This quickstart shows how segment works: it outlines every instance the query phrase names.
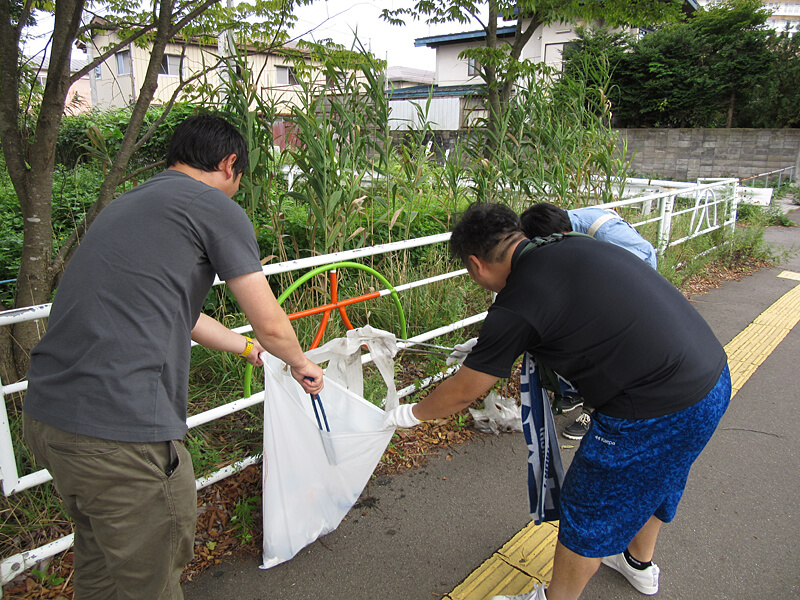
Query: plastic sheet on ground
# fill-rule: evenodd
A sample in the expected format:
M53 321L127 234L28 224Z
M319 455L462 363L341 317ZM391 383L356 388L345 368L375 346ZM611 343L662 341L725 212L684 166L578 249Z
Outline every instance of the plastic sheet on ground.
M497 435L501 432L522 432L523 428L521 412L521 407L517 405L515 399L500 396L495 391L491 391L483 401L484 409L468 409L474 420L475 429L484 433L492 433Z

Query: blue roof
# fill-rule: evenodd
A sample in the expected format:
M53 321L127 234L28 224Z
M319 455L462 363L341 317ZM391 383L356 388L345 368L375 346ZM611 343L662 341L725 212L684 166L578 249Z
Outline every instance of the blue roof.
M419 47L426 46L434 48L440 45L458 43L466 41L485 39L486 35L485 30L476 30L478 31L465 32L443 35L433 36L415 39L414 46ZM516 26L498 27L497 32L498 37L504 37L513 35L516 30Z
M484 29L481 30L418 38L414 42L415 47L421 47L425 46L433 48L442 45L451 44L483 39L487 36ZM497 34L500 37L509 37L515 34L516 26L512 26L498 27ZM699 10L699 5L698 0L684 0L683 7L686 12L693 12ZM518 8L515 8L515 14L518 14Z

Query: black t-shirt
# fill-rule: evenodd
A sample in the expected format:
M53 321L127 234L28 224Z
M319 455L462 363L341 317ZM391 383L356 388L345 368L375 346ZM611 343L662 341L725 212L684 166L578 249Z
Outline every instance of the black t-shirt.
M472 369L500 377L509 377L514 362L525 350L577 386L587 405L609 416L634 419L651 418L677 412L699 401L714 387L726 363L726 354L711 329L684 296L646 263L625 250L611 244L584 237L565 236L562 240L521 252L528 242L523 242L516 248L506 286L497 296L480 331L479 341L463 364Z

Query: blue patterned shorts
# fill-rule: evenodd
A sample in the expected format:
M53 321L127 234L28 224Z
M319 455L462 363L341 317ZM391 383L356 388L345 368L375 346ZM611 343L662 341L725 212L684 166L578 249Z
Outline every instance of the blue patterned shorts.
M570 550L584 557L604 557L621 553L652 515L666 523L673 519L685 487L690 468L713 434L730 401L731 389L730 371L726 366L718 382L708 395L696 404L676 413L656 418L637 420L614 418L594 413L590 430L584 437L567 473L561 493L561 513L559 541Z

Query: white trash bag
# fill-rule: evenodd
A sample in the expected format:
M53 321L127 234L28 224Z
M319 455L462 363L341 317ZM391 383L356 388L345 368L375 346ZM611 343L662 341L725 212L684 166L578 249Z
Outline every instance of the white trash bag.
M395 429L384 429L384 411L362 398L361 345L366 343L380 369L388 388L386 404L389 408L398 403L393 371L384 367L392 365L397 350L393 334L365 327L306 354L316 362L330 361L325 375L325 386L315 403L291 376L283 362L267 354L261 354L265 364L263 503L263 570L289 560L307 545L336 528L353 505L366 485L393 435Z
M483 401L484 409L468 409L474 420L475 429L484 433L492 433L498 436L500 432L523 432L521 412L521 407L517 405L515 399L500 396L493 389Z

